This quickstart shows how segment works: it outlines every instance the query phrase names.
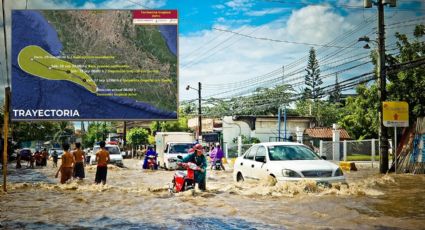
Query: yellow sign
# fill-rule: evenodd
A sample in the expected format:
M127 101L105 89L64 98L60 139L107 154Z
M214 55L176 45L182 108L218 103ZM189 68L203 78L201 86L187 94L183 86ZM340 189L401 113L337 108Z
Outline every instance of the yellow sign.
M389 127L408 127L409 125L409 115L408 104L409 103L405 102L385 101L387 102L383 102L383 122L384 126Z

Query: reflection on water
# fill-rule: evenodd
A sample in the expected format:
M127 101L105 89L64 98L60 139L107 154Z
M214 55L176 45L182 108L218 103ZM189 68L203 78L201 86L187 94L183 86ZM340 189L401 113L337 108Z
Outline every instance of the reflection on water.
M272 180L238 183L232 181L231 172L214 171L208 173L207 192L195 191L194 195L190 191L172 195L168 193L168 183L172 180L173 171L145 171L140 169L139 162L134 160L125 161L126 168L118 168L113 166L109 168L107 186L93 184L95 167L91 166L86 167L87 179L81 181L75 180L63 185L58 184L54 176L56 168L49 167L32 169L10 169L9 178L8 194L0 192L0 228L24 228L28 229L49 228L111 228L136 229L140 228L161 229L167 228L174 229L239 229L326 228L383 229L387 228L420 229L425 222L425 175L379 175L376 169L365 167L356 172L347 173L347 184L335 184L330 187L318 184L313 181L305 181L293 183L276 183Z

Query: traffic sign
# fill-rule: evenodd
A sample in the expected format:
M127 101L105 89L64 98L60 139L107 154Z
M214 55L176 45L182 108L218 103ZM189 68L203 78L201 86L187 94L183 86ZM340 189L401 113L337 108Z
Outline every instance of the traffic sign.
M384 103L383 101L383 125L387 127L408 127L409 125L409 116L408 103L406 102L389 101L385 101Z

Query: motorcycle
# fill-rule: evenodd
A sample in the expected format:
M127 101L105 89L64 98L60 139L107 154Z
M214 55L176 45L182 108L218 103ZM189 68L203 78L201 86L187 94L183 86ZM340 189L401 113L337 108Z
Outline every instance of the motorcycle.
M212 160L214 161L210 163L212 163L211 169L217 170L221 170L222 168L221 163L221 159L215 159L217 160Z
M183 163L179 162L178 165L179 166L187 170L185 171L176 171L173 178L172 182L170 185L169 189L170 193L176 193L190 190L194 191L195 185L195 180L194 175L196 170L201 170L201 168L195 164L191 162L187 163Z
M156 156L152 155L148 156L147 164L148 168L148 169L155 170L156 168L157 163L156 160Z

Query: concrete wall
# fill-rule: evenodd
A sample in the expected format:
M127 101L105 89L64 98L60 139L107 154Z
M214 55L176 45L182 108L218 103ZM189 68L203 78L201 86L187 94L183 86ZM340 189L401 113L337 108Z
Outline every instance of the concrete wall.
M254 133L255 137L259 138L263 142L268 142L272 138L278 137L278 123L277 119L269 118L256 118L256 129ZM299 127L302 131L309 127L310 123L308 120L304 120L288 119L286 126L286 137L293 136L294 140L296 139L296 128ZM285 126L282 118L281 123L281 138L284 138L285 134Z
M229 144L233 144L233 139L240 135L244 135L248 137L252 136L251 135L251 130L249 126L246 122L240 121L233 121L232 117L230 116L225 116L222 121L223 123L223 142Z

